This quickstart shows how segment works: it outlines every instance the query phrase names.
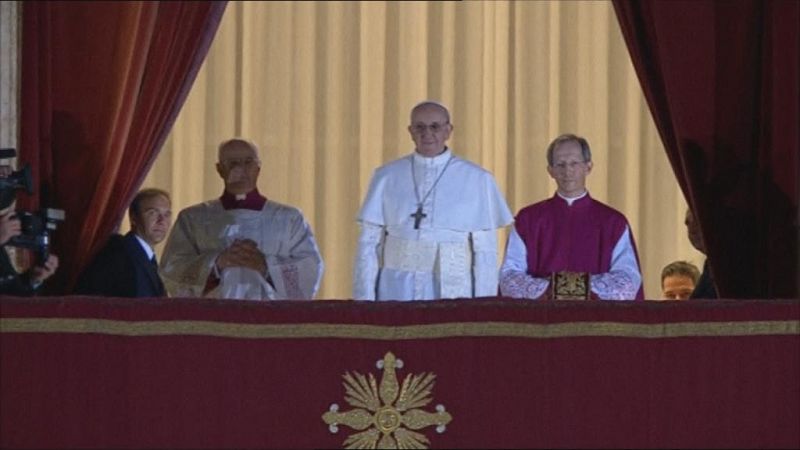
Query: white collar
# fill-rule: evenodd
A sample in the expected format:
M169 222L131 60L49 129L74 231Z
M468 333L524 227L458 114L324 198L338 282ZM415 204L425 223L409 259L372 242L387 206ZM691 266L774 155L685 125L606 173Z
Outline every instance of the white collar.
M155 254L154 250L152 249L150 245L137 234L134 233L134 235L143 249L147 255L148 260L152 260Z
M558 196L565 200L568 204L570 206L572 205L574 201L578 200L584 197L588 194L588 190L583 190L585 191L581 194L577 196L573 197L567 197L563 195L559 192L557 191Z
M418 152L414 151L413 155L413 159L414 163L422 165L434 167L442 165L448 162L453 155L451 149L448 147L446 147L445 151L433 157L427 157L419 154Z

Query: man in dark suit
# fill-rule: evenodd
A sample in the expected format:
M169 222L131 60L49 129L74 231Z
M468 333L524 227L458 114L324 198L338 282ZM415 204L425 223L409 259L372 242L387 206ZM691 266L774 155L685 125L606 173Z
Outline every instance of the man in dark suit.
M137 194L129 208L131 231L124 236L116 234L111 236L106 244L80 276L75 292L76 294L121 297L162 297L167 295L158 271L154 247L166 237L171 225L171 201L168 193L159 189L144 189Z

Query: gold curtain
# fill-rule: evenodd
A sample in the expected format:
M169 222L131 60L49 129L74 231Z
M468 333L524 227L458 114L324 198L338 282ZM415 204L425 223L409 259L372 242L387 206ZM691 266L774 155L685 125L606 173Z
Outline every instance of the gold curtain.
M450 143L455 152L493 172L513 212L552 195L556 186L546 173L545 147L555 136L569 131L587 137L593 151L594 168L587 182L592 195L626 214L638 244L647 298L659 298L661 267L675 259L688 259L700 267L704 257L689 245L683 220L686 204L676 182L641 91L610 2L231 2L193 89L163 149L144 184L171 191L174 211L221 194L223 185L214 168L218 143L235 135L250 139L260 145L263 164L258 187L266 197L301 208L315 232L326 266L319 298L350 298L352 267L358 233L355 218L374 168L414 150L407 129L409 109L422 99L438 99L450 107L455 128ZM502 258L506 233L499 239Z

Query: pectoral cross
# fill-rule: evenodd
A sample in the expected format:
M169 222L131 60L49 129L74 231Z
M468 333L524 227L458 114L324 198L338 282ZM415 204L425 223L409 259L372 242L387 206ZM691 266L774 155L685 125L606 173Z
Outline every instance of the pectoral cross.
M413 217L415 221L414 225L414 229L419 229L419 225L422 219L428 216L422 212L422 205L420 204L417 209L415 213L411 214L410 217Z

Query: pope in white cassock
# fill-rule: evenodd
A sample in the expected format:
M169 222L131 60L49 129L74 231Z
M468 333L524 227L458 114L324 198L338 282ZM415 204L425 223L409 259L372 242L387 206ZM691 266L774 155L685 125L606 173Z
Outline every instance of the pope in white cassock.
M161 261L161 275L171 296L211 297L245 299L312 299L317 292L323 271L323 263L311 229L298 209L269 200L259 193L256 186L261 164L255 145L242 139L232 139L221 144L219 148L217 171L226 184L222 197L191 206L181 211L167 241Z
M415 153L379 167L374 173L365 199L357 218L361 226L354 272L353 295L356 300L422 300L492 296L498 295L497 229L511 224L513 217L490 172L455 155L446 145L453 129L448 110L438 102L426 101L413 107L408 130L416 146Z

